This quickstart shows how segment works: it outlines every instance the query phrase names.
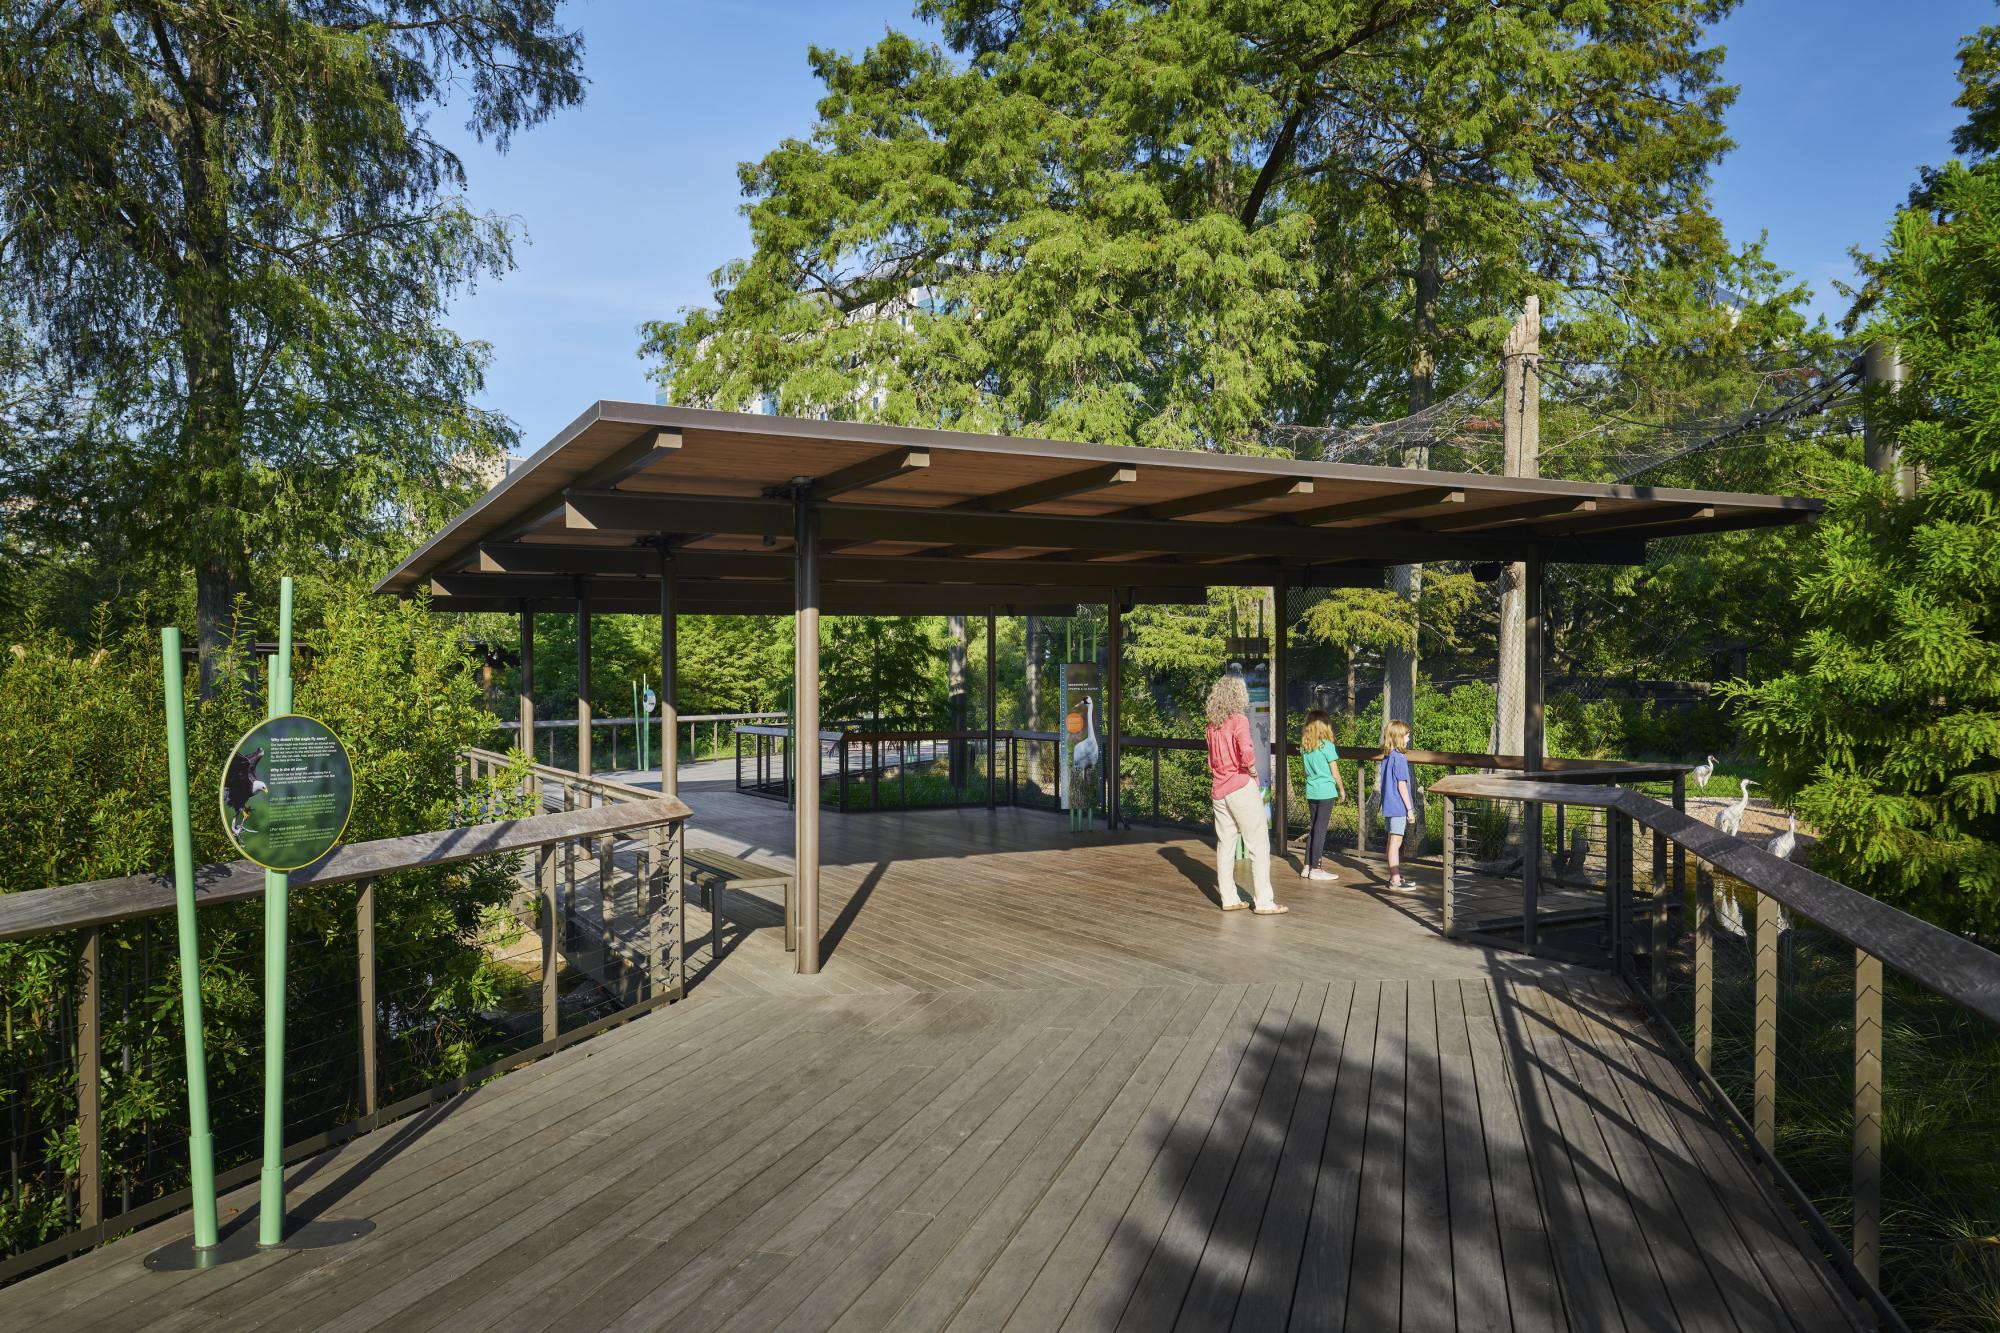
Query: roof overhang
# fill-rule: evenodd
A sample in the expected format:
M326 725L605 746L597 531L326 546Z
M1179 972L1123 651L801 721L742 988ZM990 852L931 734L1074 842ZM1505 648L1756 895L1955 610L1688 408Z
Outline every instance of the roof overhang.
M1822 509L1815 499L1486 476L773 417L600 401L446 526L377 586L399 597L428 591L439 610L573 609L579 600L603 612L657 609L662 550L673 551L679 606L687 613L777 613L791 608L795 495L803 491L818 512L825 610L836 613L932 614L993 606L1040 613L1107 599L1189 601L1211 586L1371 586L1387 564L1440 560L1639 563L1653 538L1797 523Z

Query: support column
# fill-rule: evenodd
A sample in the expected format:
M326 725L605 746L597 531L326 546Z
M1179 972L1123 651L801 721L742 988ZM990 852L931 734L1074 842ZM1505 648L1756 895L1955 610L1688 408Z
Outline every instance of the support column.
M1544 564L1541 551L1537 548L1524 564L1524 600L1523 751L1525 771L1533 773L1543 770L1545 756L1544 679L1545 639L1544 608Z
M1864 420L1864 450L1867 464L1875 472L1893 476L1897 496L1904 499L1913 498L1917 491L1917 470L1903 462L1898 441L1886 427L1877 423L1877 413L1870 411ZM1863 371L1866 384L1891 395L1899 390L1906 376L1898 347L1894 342L1878 341L1867 348L1863 355Z
M996 609L990 604L986 611L985 718L986 740L986 805L990 812L996 807L997 730L996 722L997 700L997 660Z
M1123 627L1122 622L1124 588L1110 589L1107 616L1106 747L1105 779L1106 783L1105 807L1107 832L1121 828L1121 759Z
M1510 477L1539 476L1539 357L1540 325L1538 297L1526 297L1522 314L1510 332L1503 351L1503 472ZM1525 750L1525 604L1526 564L1514 561L1503 569L1499 622L1498 679L1494 749L1499 754L1522 754Z
M796 793L795 808L795 898L797 906L796 971L803 975L816 974L820 968L818 905L820 811L818 734L820 727L820 635L817 518L808 498L809 481L802 479L796 486L795 531L796 586L794 716Z
M660 577L660 678L659 699L661 723L660 768L660 789L664 795L678 795L677 640L677 583L676 566L668 539L664 534L659 537Z
M1288 841L1289 735L1288 692L1288 582L1281 578L1273 587L1272 651L1269 663L1273 754L1273 850L1282 858Z
M518 610L519 634L518 732L519 746L532 760L536 754L534 730L535 712L533 691L534 615L526 599L521 599Z
M577 772L586 778L591 774L591 720L592 716L591 657L591 617L586 600L578 596L575 609L577 654L577 709L578 729Z

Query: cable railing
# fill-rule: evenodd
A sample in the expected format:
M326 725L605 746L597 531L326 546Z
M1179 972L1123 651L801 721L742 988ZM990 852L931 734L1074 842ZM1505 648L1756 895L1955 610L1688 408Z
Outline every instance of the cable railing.
M1458 776L1431 786L1445 813L1443 929L1454 937L1614 968L1653 1017L1675 1055L1777 1180L1842 1273L1890 1325L1979 1326L2000 1301L2000 955L1694 818L1642 792L1549 780Z
M290 877L285 1162L303 1159L678 998L683 990L682 849L687 807L676 799L602 783L567 809L523 815L518 774L478 757L463 766L462 827L344 846ZM0 1009L0 1182L0 1281L7 1281L188 1206L185 1064L172 880L142 875L0 896ZM262 869L239 861L196 872L210 1107L219 1189L256 1179L262 1147Z
M593 767L607 764L612 771L637 766L641 751L639 733L643 727L647 741L646 752L657 765L662 722L658 715L593 717L589 723ZM686 763L724 756L727 725L739 722L767 722L786 718L783 711L683 714L676 719L683 734L680 753ZM574 718L536 719L533 724L533 757L549 766L574 768L578 752L579 720ZM494 727L518 745L520 722L501 719Z

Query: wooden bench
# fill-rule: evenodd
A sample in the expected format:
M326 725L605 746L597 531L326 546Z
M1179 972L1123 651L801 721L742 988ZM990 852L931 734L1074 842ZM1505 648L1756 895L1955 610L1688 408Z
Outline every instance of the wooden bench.
M781 888L784 902L783 919L787 926L786 947L789 952L794 946L789 927L793 917L792 907L793 877L779 868L706 848L690 847L684 851L685 878L700 888L702 905L711 915L711 952L718 950L721 919L720 891L726 887L745 891L760 888Z

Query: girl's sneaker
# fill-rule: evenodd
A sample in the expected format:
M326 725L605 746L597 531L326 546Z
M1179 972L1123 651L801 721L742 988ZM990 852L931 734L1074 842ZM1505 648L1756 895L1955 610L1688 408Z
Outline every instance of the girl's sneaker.
M1307 877L1313 880L1330 882L1339 880L1337 873L1320 868L1313 868Z

